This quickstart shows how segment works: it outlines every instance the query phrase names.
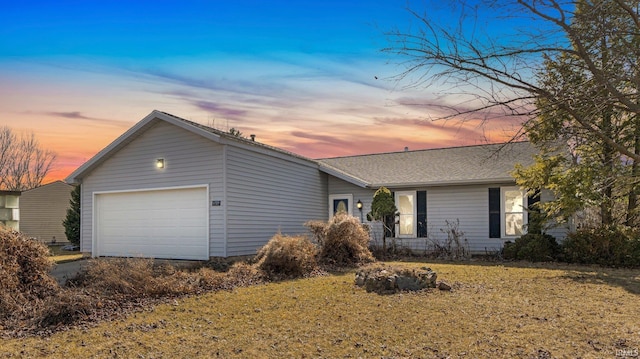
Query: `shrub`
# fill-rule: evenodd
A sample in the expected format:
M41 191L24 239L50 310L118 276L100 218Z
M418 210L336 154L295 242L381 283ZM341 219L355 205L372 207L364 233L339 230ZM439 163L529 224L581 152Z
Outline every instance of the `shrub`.
M374 261L374 257L368 247L370 239L369 234L358 219L345 213L338 213L330 219L326 225L326 229L322 232L324 236L320 242L322 243L318 256L320 262L340 266L352 266Z
M503 256L505 259L528 260L533 262L544 261L552 261L556 259L560 251L560 248L554 237L547 234L533 233L528 233L516 239L515 242L506 242L503 251Z
M0 318L7 318L17 312L23 312L36 303L49 296L54 295L60 290L58 283L49 273L54 263L49 259L49 250L45 245L0 225Z
M633 229L616 226L604 226L604 227L581 229L574 233L569 234L563 243L562 252L564 260L571 263L596 264L611 266L622 266L627 267L640 266L640 234L637 229Z
M69 242L77 246L81 245L80 244L80 236L81 206L81 186L77 184L71 192L70 206L67 210L66 218L63 221L63 225L65 229L65 234Z
M432 244L427 246L427 250L431 249L431 254L437 258L449 260L467 260L471 258L471 253L469 248L469 244L464 232L460 230L459 218L454 221L450 220L445 220L446 228L441 228L440 232L445 233L447 237L443 240L433 237L429 237L428 240Z
M99 299L82 291L77 291L68 289L64 289L57 294L49 297L44 300L42 306L34 316L33 320L36 328L57 327L61 325L67 325L83 321L89 321L96 311L96 309L105 305Z
M270 241L259 250L256 257L257 263L257 267L261 269L271 277L278 277L282 276L291 278L304 276L310 274L317 266L315 255L317 251L315 245L305 237L301 236L288 236L278 233L270 239Z
M135 298L172 296L193 293L199 290L200 278L187 272L178 270L167 263L155 265L153 259L143 258L110 258L108 259L93 259L89 261L84 271L71 281L72 284L95 292L102 296L118 297L122 299Z
M304 225L308 228L312 235L314 241L321 247L325 238L326 238L327 224L326 222L317 220L313 220L305 223Z
M264 279L263 272L255 267L245 262L236 262L231 266L226 274L226 286L230 289L237 287L242 287L259 284L263 283Z

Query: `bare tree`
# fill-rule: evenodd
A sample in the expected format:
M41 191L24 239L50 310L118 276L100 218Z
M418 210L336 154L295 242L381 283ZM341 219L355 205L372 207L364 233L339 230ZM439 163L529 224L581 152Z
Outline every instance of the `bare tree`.
M33 133L26 133L19 136L15 134L11 128L5 126L0 128L0 188L7 190L21 191L34 188L39 186L50 171L57 155L52 151L41 148L38 141Z
M397 30L388 33L391 44L385 51L401 55L407 68L397 78L408 81L411 86L445 87L443 101L437 104L426 104L447 111L439 118L464 120L481 116L484 121L496 117L517 116L524 123L538 116L541 103L551 104L562 111L580 130L605 143L614 150L636 161L640 161L640 154L606 130L596 125L584 110L599 103L600 107L592 116L601 116L604 107L630 114L629 118L640 116L640 72L637 67L640 56L640 20L638 0L482 0L471 2L455 0L448 2L426 1L427 12L422 13L409 9L418 21L418 26L407 31ZM584 72L592 88L596 86L604 90L595 94L589 91L572 93L570 98L539 84L537 74L544 73L545 61L564 57L575 59L574 64ZM606 25L614 27L614 31L600 34L616 49L616 58L603 63L600 52L594 51L593 40L599 38L582 26L575 26L577 19L581 25L588 24L591 17L595 23L604 10L617 18ZM448 7L446 12L457 11L458 21L442 15L443 6ZM452 99L459 99L452 105L445 104Z

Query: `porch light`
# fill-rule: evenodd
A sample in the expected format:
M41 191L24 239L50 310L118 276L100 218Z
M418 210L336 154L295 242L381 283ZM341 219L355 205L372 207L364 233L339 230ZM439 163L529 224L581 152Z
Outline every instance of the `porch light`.
M358 200L356 204L357 207L360 213L360 218L362 224L363 222L363 203L360 201L362 200Z
M160 169L165 167L165 163L163 158L160 158L156 160L156 167Z

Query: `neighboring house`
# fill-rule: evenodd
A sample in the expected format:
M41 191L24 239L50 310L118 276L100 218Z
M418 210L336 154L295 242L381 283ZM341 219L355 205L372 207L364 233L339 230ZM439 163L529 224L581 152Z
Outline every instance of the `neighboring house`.
M189 121L163 112L154 111L70 175L66 182L82 184L81 250L95 256L140 256L183 259L204 259L217 256L252 255L277 232L295 234L308 232L302 224L311 219L328 219L339 207L358 217L357 200L363 203L363 217L369 209L374 191L382 184L393 190L400 213L395 235L413 247L425 242L424 236L443 227L446 220L458 220L473 252L501 248L505 240L514 238L523 231L527 220L523 207L527 206L527 199L509 174L517 162L525 164L532 162L534 150L528 143L476 146L314 160Z
M20 227L21 231L30 237L46 243L68 243L63 224L64 219L66 218L67 210L70 206L71 192L74 187L62 181L57 181L22 192L20 200Z
M20 206L20 191L0 191L0 224L5 226L15 231L19 231L20 227L19 222L20 218L20 214L19 210Z

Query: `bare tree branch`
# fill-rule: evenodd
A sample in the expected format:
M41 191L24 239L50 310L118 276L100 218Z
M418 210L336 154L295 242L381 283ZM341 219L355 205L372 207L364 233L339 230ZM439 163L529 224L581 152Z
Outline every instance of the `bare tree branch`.
M382 51L393 53L406 60L402 63L408 67L395 78L399 81L409 81L413 87L451 86L476 101L475 107L458 110L455 105L441 107L450 110L437 119L458 119L463 121L467 115L484 114L486 120L497 113L520 117L524 123L538 115L536 100L542 99L565 112L584 130L629 158L640 161L640 155L606 131L596 126L581 108L587 105L592 108L610 108L640 116L640 72L637 68L640 55L640 17L638 13L638 1L616 0L585 1L581 0L519 0L505 1L487 0L471 3L462 0L454 3L460 12L459 23L409 10L420 26L418 30L403 32L398 30L387 33L391 45ZM561 93L555 93L540 85L537 75L543 68L544 59L561 57L575 58L573 65L589 74L588 81L596 83L605 90L594 98L593 94L581 96L576 92L568 99ZM594 33L575 25L578 19L583 24L598 20L598 15L604 12L617 16L615 25L602 27L600 36L608 38L618 51L611 51L613 66L601 60L597 47L593 47ZM492 36L488 28L483 30L477 17L478 8L494 15L496 19L486 19L486 23L502 20L507 21L522 17L528 19L525 29L514 29L501 37ZM427 4L428 8L437 7L437 1ZM593 116L601 115L594 111Z
M54 164L56 156L54 152L41 148L33 132L17 137L9 127L2 127L0 130L0 188L8 190L22 191L40 186Z

